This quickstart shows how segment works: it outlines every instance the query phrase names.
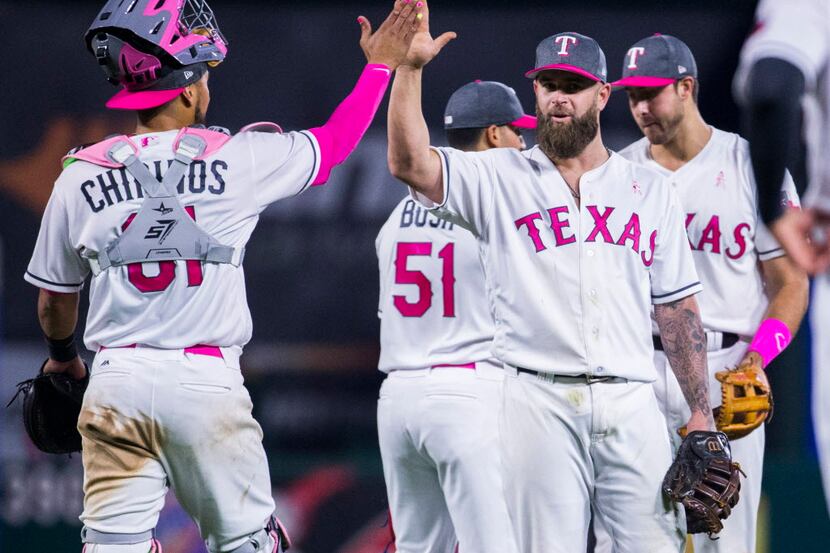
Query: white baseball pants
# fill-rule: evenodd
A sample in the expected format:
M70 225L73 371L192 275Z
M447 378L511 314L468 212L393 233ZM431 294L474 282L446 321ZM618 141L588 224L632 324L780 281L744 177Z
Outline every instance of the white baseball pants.
M761 496L765 432L763 425L747 436L730 442L733 460L739 463L747 478L742 478L739 502L727 520L717 540L710 540L706 534L694 534L692 538L696 553L755 553L757 517ZM665 354L657 350L654 357L659 379L655 383L655 390L661 410L666 416L669 434L674 452L682 441L676 430L688 422L690 410ZM740 341L731 347L708 353L710 403L713 408L721 405L721 384L714 378L715 373L728 367L735 367L742 359L749 344Z
M501 405L502 367L479 361L475 369L449 368L392 371L381 386L378 407L378 427L380 447L397 551L401 553L453 553L457 543L459 553L516 553L503 496L498 435L498 411Z
M513 367L505 366L505 393L501 430L505 475L506 500L516 534L519 550L524 553L572 553L585 551L592 504L595 517L601 520L613 540L615 553L677 553L683 551L685 521L682 514L662 496L661 482L672 460L665 419L660 413L651 383L618 380L588 384L571 379L554 379L517 372Z
M813 379L812 404L812 415L816 442L826 501L830 512L830 274L826 273L815 278L813 285L813 293L810 310L810 321L812 333L812 375Z
M105 349L95 357L78 425L83 441L84 489L84 511L80 518L85 526L99 532L115 534L137 534L155 528L169 484L173 489L181 505L196 522L210 552L230 551L245 543L250 535L263 529L274 509L267 461L262 444L262 430L252 415L252 404L239 369L238 354L223 349L224 358L186 353L182 350L160 350L138 346L134 348Z

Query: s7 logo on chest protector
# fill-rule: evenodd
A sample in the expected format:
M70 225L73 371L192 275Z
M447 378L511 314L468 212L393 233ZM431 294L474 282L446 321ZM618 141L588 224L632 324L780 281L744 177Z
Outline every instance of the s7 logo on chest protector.
M158 243L162 244L179 221L172 219L170 220L156 220L157 225L151 226L144 237L145 240L159 238Z

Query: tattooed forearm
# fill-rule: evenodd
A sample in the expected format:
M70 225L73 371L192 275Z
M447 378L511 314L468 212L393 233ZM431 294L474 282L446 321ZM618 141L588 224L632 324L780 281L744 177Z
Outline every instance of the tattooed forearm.
M699 411L708 415L710 412L708 386L708 374L706 350L706 340L696 300L692 295L680 300L655 306L655 317L660 331L660 335L664 350L688 404L692 412Z

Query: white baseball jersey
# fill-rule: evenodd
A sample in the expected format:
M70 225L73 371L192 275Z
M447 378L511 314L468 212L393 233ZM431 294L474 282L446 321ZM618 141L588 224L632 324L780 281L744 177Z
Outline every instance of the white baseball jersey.
M830 2L826 0L761 0L756 11L756 28L744 44L735 81L736 98L745 98L749 72L756 61L765 58L777 58L788 62L799 68L805 76L807 93L804 99L805 138L808 146L810 184L804 199L804 204L830 212L830 162L826 156L830 146Z
M556 373L610 375L645 381L654 380L653 351L650 328L650 305L678 300L701 290L685 232L683 215L676 196L660 175L612 153L605 163L581 176L581 206L577 206L558 170L538 147L521 152L503 148L470 154L447 148L436 149L441 160L445 201L439 207L420 195L414 194L426 207L439 208L444 215L459 217L480 237L482 254L496 326L493 353L509 365Z
M413 369L442 365L461 365L492 358L491 346L495 329L487 293L484 273L480 258L478 241L472 233L455 223L440 219L407 196L399 203L379 232L376 242L380 276L379 316L381 320L381 351L379 369L385 372L401 369Z
M786 255L783 250L760 219L757 209L757 193L752 170L748 142L737 135L713 128L710 140L696 156L677 171L670 171L651 159L648 138L643 137L620 152L623 157L652 169L665 176L677 193L685 212L686 228L696 267L705 290L697 297L704 327L708 330L735 333L744 336L753 336L768 306L758 262ZM786 173L782 200L789 205L800 205L791 175Z
M246 299L243 269L232 265L181 261L146 262L107 269L91 280L89 312L84 340L88 349L96 351L102 346L117 347L136 343L164 349L177 349L199 344L242 347L251 337L251 319ZM270 203L302 192L310 185L319 169L320 152L315 138L308 132L281 134L243 132L231 138L224 146L201 161L195 161L179 185L179 200L202 228L222 244L244 248L258 220L259 213ZM142 203L140 187L124 168L110 169L82 161L69 164L57 180L43 218L38 239L24 279L38 287L57 292L71 293L80 290L90 269L79 253L86 249L101 251L127 226ZM159 179L173 157L172 145L178 130L130 137L139 149L141 159Z

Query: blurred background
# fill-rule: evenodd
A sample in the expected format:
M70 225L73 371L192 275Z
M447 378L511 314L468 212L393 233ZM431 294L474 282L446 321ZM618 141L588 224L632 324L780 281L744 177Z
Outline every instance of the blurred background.
M294 536L296 553L382 553L389 543L385 494L375 428L378 347L376 233L406 189L386 172L385 103L363 143L325 186L272 206L264 213L250 243L245 268L255 332L243 358L243 369L265 437L279 513ZM22 279L61 158L71 147L131 129L131 117L105 110L102 103L115 92L84 47L81 37L103 2L87 0L0 2L4 50L0 97L0 400L12 397L16 382L32 376L46 354L35 314L37 290ZM445 143L441 126L444 104L453 90L474 79L499 80L514 87L529 113L534 109L532 87L522 73L533 66L535 45L543 38L560 31L577 31L596 38L607 54L610 79L619 78L624 53L633 42L655 32L677 35L691 46L699 64L702 114L711 125L737 133L741 123L729 89L741 45L752 24L754 0L560 2L436 0L431 5L433 31L455 30L459 36L424 72L424 109L436 145ZM211 3L230 45L229 59L212 73L209 123L236 130L252 121L272 120L290 131L320 125L351 88L365 61L358 45L357 15L366 15L376 26L387 14L391 1L335 2L236 1ZM795 341L770 370L776 401L775 417L768 429L759 553L826 552L830 525L821 489L809 415L809 330L805 324ZM25 439L18 403L0 412L0 552L79 552L82 471L79 458L42 455ZM195 526L170 496L158 529L166 553L204 552ZM623 93L616 93L602 117L605 143L616 150L639 138Z

